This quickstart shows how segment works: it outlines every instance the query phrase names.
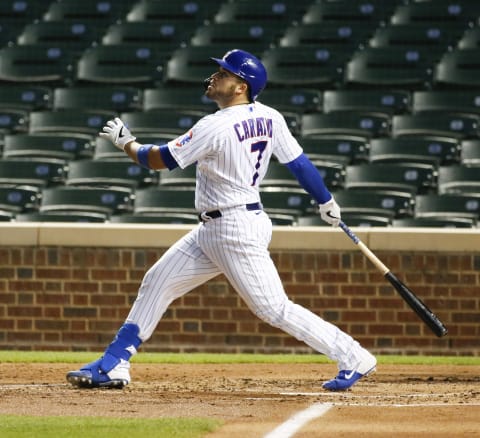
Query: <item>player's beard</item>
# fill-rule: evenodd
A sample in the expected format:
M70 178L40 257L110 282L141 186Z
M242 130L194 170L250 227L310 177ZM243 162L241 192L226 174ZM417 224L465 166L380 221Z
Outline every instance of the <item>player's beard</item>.
M236 85L232 85L224 91L219 89L214 86L209 86L205 92L205 96L214 101L218 103L222 102L223 103L228 102L233 100L235 96L235 91Z

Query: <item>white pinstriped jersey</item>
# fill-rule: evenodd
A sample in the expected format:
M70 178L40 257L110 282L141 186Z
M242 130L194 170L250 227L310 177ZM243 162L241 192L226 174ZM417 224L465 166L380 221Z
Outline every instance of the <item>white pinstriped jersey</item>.
M195 202L195 208L199 211L208 211L227 208L260 201L259 186L267 170L272 154L282 163L290 162L302 154L302 149L290 132L283 116L276 110L257 101L251 104L233 106L220 110L213 114L206 116L196 123L189 132L169 142L168 147L173 157L182 169L197 162L197 180Z

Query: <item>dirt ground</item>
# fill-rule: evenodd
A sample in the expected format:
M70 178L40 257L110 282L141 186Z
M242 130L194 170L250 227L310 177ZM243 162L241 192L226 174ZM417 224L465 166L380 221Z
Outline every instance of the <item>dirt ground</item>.
M480 437L480 369L472 366L401 366L379 365L377 373L361 381L349 391L341 393L330 393L322 390L321 383L337 374L334 364L302 364L235 364L210 365L132 364L132 383L122 390L102 389L81 390L71 387L65 380L65 372L78 368L76 364L12 364L0 363L0 413L34 415L140 417L208 417L224 420L224 426L207 438L263 438L268 434L270 438L354 437ZM295 421L312 405L326 412L316 415L296 430L278 429Z

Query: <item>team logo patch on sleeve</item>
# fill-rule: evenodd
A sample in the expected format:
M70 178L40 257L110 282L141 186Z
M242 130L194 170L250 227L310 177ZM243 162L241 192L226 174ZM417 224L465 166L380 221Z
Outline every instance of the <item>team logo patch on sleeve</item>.
M177 138L176 143L175 141L175 146L180 147L184 146L186 144L192 140L193 134L192 130L191 129L188 133L181 137Z

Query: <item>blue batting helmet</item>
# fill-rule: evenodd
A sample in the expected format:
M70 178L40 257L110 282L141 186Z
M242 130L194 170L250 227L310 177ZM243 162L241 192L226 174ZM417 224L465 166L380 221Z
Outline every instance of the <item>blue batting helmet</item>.
M259 59L253 55L245 51L237 49L233 49L225 54L222 59L212 57L211 59L225 69L241 78L247 82L249 86L250 96L249 95L251 101L255 101L257 97L264 88L267 81L267 73L265 67Z

